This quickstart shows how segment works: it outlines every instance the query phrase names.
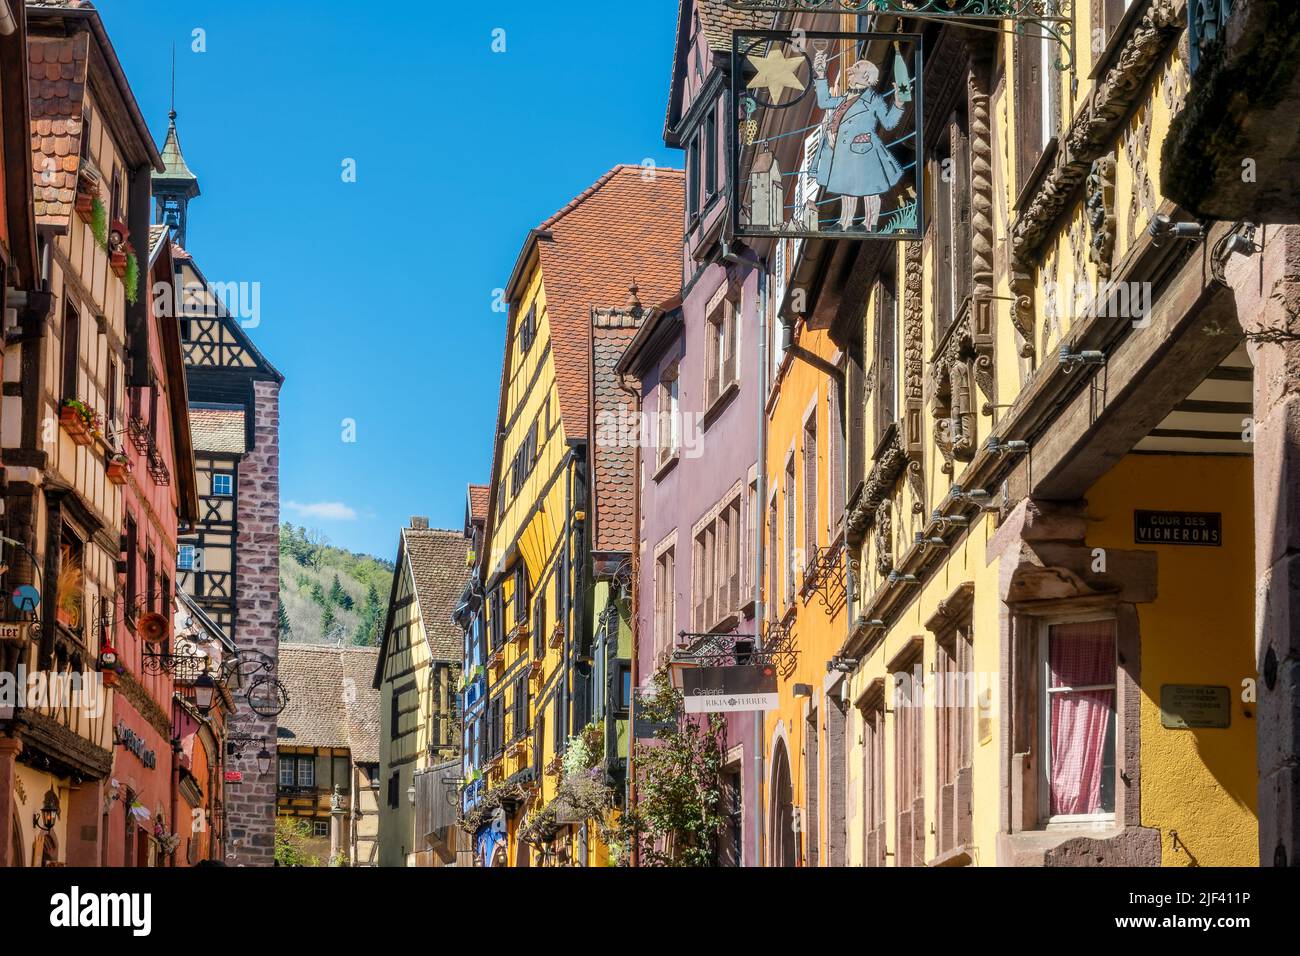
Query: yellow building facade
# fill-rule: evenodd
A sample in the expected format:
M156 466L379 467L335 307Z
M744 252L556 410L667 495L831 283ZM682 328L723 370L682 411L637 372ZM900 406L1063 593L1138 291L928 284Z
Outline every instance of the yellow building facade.
M788 632L799 661L768 721L766 859L792 865L1256 865L1257 837L1251 392L1257 344L1245 340L1243 325L1266 306L1248 271L1281 267L1223 253L1224 224L1178 239L1169 223L1185 216L1159 193L1162 144L1188 90L1183 3L1136 0L1123 12L1076 4L1073 52L1040 38L925 24L925 234L920 242L857 244L833 237L767 249L779 321L793 326L792 344L844 368L846 607L839 625L809 627L816 600L798 607ZM796 359L769 408L768 545L787 561L791 523L786 486L794 474L794 540L805 541L799 504L801 430L835 377L804 363L813 382L797 388ZM769 645L784 638L790 584L768 555ZM812 28L801 16L782 16L776 29ZM892 32L899 18L876 15L871 28Z

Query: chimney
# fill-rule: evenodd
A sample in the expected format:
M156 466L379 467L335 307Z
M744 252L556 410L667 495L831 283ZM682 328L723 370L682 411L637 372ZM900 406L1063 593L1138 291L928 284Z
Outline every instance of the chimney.
M411 530L429 530L429 518L426 516L413 516L410 520L410 526Z

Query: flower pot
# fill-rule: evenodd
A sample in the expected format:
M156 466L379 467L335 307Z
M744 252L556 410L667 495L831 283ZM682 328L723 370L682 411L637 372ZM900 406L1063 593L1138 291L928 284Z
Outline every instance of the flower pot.
M125 485L131 470L130 465L124 460L116 460L108 462L106 473L108 480L113 483L120 486Z
M119 278L124 278L127 268L127 254L124 247L110 254L110 267L113 273Z
M75 209L76 213L83 223L90 225L93 224L94 214L94 202L96 197L94 193L79 190L76 194Z
M114 670L104 670L102 674L103 685L107 688L111 688L117 686L119 679L118 673Z
M82 446L88 446L93 442L94 434L92 426L87 422L83 416L74 409L65 407L60 410L60 425L68 434L75 444Z

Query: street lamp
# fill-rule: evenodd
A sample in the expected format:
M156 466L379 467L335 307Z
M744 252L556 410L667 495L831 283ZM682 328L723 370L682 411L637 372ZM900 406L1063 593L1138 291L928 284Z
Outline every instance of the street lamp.
M272 756L263 742L263 745L257 754L257 758L259 770L262 775L269 773L271 764Z
M416 799L416 788L413 782L406 792L409 803L414 806Z
M216 683L209 673L205 671L198 676L194 683L195 697L195 702L202 715L207 716L212 706L216 688Z
M61 811L59 799L52 786L44 796L43 805L39 812L33 815L33 824L39 829L47 833L51 832L55 827Z

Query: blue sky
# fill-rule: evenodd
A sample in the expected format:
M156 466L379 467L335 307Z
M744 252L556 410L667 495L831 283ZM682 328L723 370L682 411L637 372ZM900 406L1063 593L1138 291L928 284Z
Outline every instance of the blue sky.
M190 207L188 246L211 281L261 283L261 320L251 337L286 377L281 410L281 490L283 519L321 529L339 546L392 558L398 530L412 514L428 515L435 527L460 527L467 482L488 480L505 317L492 310L492 291L505 285L527 232L618 162L682 163L661 141L678 3L666 0L622 4L493 2L370 5L320 0L308 2L95 0L139 102L160 144L166 130L172 43L176 44L178 126L186 160L200 178L203 194ZM356 160L357 182L343 183L342 163ZM356 420L356 443L343 442L343 420ZM493 53L493 30L505 30L505 53ZM194 30L203 29L207 52L193 52Z

